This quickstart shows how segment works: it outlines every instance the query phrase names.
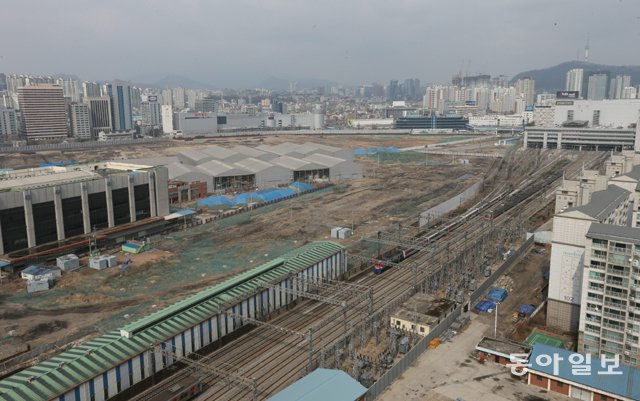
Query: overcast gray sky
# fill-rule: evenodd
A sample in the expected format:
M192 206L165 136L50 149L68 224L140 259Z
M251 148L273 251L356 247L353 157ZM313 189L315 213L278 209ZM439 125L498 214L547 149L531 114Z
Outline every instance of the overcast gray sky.
M311 77L351 84L417 77L426 82L446 82L456 70L478 72L513 75L523 70L546 67L576 58L579 49L582 54L588 32L591 39L590 61L618 65L640 65L640 0L250 0L24 0L16 1L4 0L0 20L0 72L39 74L70 73L85 79L106 80L117 78L153 82L171 73L224 87L253 85L270 76L288 79Z

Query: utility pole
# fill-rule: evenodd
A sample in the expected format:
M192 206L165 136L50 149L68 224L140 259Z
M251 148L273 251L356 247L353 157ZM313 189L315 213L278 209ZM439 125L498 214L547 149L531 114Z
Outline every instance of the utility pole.
M495 313L494 330L494 338L497 338L497 332L498 314L498 302L496 302L495 305Z

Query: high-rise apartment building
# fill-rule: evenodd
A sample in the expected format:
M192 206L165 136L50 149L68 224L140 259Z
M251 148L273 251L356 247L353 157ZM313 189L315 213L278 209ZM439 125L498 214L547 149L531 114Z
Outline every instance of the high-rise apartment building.
M0 91L6 91L7 89L6 79L6 75L4 73L0 73Z
M524 100L526 106L531 106L534 104L535 96L535 80L529 77L525 77L515 82L516 93L521 96Z
M608 74L604 73L593 73L588 76L587 85L587 99L592 100L604 100L607 96L608 82L609 84Z
M185 92L184 88L178 87L173 89L172 90L172 103L174 108L179 109L183 109L185 106Z
M609 87L609 99L622 99L624 92L625 88L631 86L631 77L628 75L617 75L616 77L611 79Z
M82 140L91 140L92 138L91 122L89 105L86 103L72 103L70 106L70 122L72 135L77 139Z
M100 131L108 132L106 133L113 131L112 121L111 102L108 97L104 96L105 97L87 98L85 100L89 107L91 122L90 122L93 138L97 138Z
M61 139L67 137L67 119L65 101L62 87L48 84L43 84L34 86L24 86L18 90L19 101L22 118L22 131L27 140L50 140Z
M556 214L553 219L553 234L550 267L550 274L547 309L547 325L565 331L577 331L579 326L583 275L585 270L585 264L586 235L592 223L601 223L619 226L625 226L630 221L629 210L634 198L635 194L616 185L611 185L605 190L598 191L598 179L594 178L594 192L587 195L582 195L582 199L589 199L585 203L571 206ZM582 186L579 191L585 191Z
M63 88L63 93L65 98L68 98L71 103L76 103L80 102L81 98L81 91L79 82L75 80L65 79L58 79L56 84Z
M95 98L103 96L100 84L99 84L95 82L90 82L86 81L82 83L83 93L83 97L84 99L89 98Z
M173 100L172 91L169 89L165 89L161 91L162 105L167 105L172 106L173 104Z
M163 132L168 133L172 132L174 130L173 117L173 111L171 105L162 105L161 110L162 126Z
M111 102L112 124L114 131L127 131L132 130L133 126L132 121L132 113L131 88L128 83L116 80L112 83L107 85L107 91Z
M572 69L567 72L566 76L566 80L565 91L576 91L580 92L580 97L587 97L582 93L584 70L580 68Z
M16 112L14 109L0 107L0 135L4 140L8 136L14 136L18 135L18 128Z
M580 312L578 351L595 354L620 355L623 362L640 367L640 229L593 223L586 235L584 259L584 272L582 284L581 314Z

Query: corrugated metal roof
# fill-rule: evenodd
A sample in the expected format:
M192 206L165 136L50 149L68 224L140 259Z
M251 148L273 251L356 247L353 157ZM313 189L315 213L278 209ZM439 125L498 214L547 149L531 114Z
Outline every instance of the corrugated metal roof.
M199 150L202 152L213 157L218 160L224 160L239 153L231 149L222 147L215 145Z
M310 162L319 164L324 165L327 167L333 167L339 164L347 162L346 160L332 156L328 155L320 154L312 154L302 159Z
M271 261L235 276L215 286L200 292L124 327L121 330L135 333L131 338L123 337L120 330L115 330L94 339L43 362L0 381L0 401L24 401L47 400L63 393L117 365L149 349L151 345L159 343L196 324L216 314L220 305L250 296L261 281L276 282L289 275L295 273L344 249L341 245L328 241L310 243Z
M197 169L205 173L210 174L215 177L224 177L245 175L249 175L252 173L250 171L216 160L210 160L206 162L197 166Z
M248 157L240 161L235 162L234 165L246 170L250 171L254 173L260 172L268 169L274 167L274 165L270 163L257 159L250 157Z
M612 370L623 374L606 374L598 373L607 370L602 368L602 361L598 358L592 357L590 366L592 372L588 375L574 375L572 371L573 364L568 359L573 353L564 349L552 347L544 344L539 343L534 345L528 362L532 365L530 369L566 380L577 383L634 400L640 400L640 369L621 365ZM548 356L552 357L555 355L559 356L557 372L554 372L554 363L551 363L546 366L542 366L537 360L539 356Z
M335 401L354 401L366 393L367 389L358 382L343 371L330 369L319 368L287 387L272 397L267 401L324 401L328 400Z

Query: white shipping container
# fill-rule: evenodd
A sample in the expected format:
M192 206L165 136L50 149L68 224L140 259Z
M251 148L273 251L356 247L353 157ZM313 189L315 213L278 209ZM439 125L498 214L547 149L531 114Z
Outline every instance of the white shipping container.
M338 235L339 235L339 231L343 229L342 227L335 227L331 229L331 238L339 238Z
M349 238L352 234L352 230L348 228L342 228L342 229L338 231L338 238L340 239L344 239Z
M56 258L56 263L57 267L66 272L78 269L80 267L79 258L74 254L70 254Z
M48 279L42 279L40 280L31 280L27 281L27 292L29 293L33 293L37 292L46 291L50 289L50 283Z

